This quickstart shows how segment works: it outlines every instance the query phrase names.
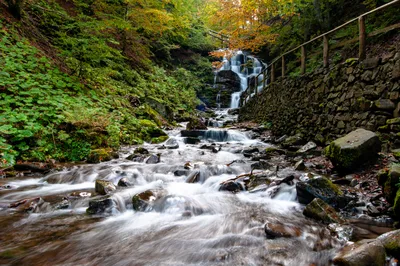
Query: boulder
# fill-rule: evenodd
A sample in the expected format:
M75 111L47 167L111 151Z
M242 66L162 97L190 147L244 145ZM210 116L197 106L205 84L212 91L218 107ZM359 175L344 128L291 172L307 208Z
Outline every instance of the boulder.
M322 200L318 198L315 198L312 202L307 205L303 212L304 215L315 220L320 221L327 224L333 223L337 223L341 224L345 223L345 220L336 212L334 208L329 205Z
M137 211L144 211L149 208L151 207L155 200L159 199L165 195L165 191L161 190L147 190L145 191L137 194L132 197L132 205L134 210Z
M273 165L264 160L261 160L255 163L251 164L251 169L266 170L270 169Z
M111 182L106 180L96 180L95 183L95 192L101 195L105 195L109 194L109 192L116 190L116 189L115 185Z
M147 159L145 163L148 164L156 164L160 162L160 157L159 153L158 155L154 155L154 154L152 155Z
M390 167L389 172L385 180L383 187L383 191L386 199L390 204L394 204L398 188L396 184L400 183L400 164L392 164ZM383 182L383 180L379 180L379 184Z
M138 163L144 162L144 161L146 157L146 155L138 154L133 154L129 155L126 159L129 160L136 162L140 162Z
M346 247L332 260L335 265L346 266L384 266L386 263L386 258L385 249L379 240L374 241L368 240L370 241L361 241L354 244Z
M400 259L400 230L396 230L383 234L376 239L380 240L385 249L388 254L397 258L398 259Z
M192 117L186 126L186 130L190 130L188 131L195 130L207 130L207 127L204 121L200 118L196 117Z
M239 113L240 108L233 108L228 110L228 114L233 115L238 115Z
M317 177L304 182L296 182L296 189L299 202L303 204L309 204L314 198L318 198L322 199L322 200L335 208L342 208L346 206L351 199L347 197L343 196L343 192L334 184L328 179L324 177Z
M106 161L110 161L110 160L119 158L119 155L111 149L94 149L96 150L91 150L88 156L87 161L89 163L98 163Z
M179 148L179 144L177 140L174 138L170 138L164 143L166 144L164 144L167 149L177 149Z
M100 213L110 212L112 208L116 206L114 202L110 196L105 196L107 197L100 197L93 199L92 198L89 202L89 206L86 211L87 213L92 215L95 214L102 214Z
M125 178L121 178L118 182L118 186L121 187L130 187L134 185L127 179L129 178L123 177Z
M305 143L305 141L303 139L303 135L299 134L296 134L296 135L288 137L281 143L282 146L286 148L295 147L300 145L304 145Z
M244 190L243 185L238 182L232 181L234 180L230 180L222 183L219 189L219 191L227 191L235 193L239 192Z
M381 144L377 135L373 132L363 129L358 129L343 137L336 140L332 142L325 150L325 154L331 161L336 168L341 171L349 171L353 169L358 167L365 162L376 158L378 153L381 149Z
M293 225L278 223L267 222L264 227L265 232L268 239L282 238L282 237L286 238L293 237L298 237L300 236L302 232L300 227L293 226Z
M141 154L145 155L149 154L149 151L143 147L139 147L134 150L134 154Z
M190 171L185 169L179 169L174 171L174 176L185 176L189 175Z

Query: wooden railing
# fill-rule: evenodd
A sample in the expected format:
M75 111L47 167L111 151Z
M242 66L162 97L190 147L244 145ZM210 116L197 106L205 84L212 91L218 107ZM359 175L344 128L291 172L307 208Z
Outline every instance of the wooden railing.
M253 81L249 83L247 89L243 92L241 97L240 106L243 106L247 97L252 95L253 93L258 94L259 78L263 74L262 87L264 91L268 78L268 73L270 74L269 83L276 82L276 63L281 60L281 76L285 78L286 72L286 67L285 56L294 52L300 49L301 51L300 68L300 72L302 75L306 73L306 45L310 44L322 38L323 40L323 67L329 67L329 41L328 37L333 33L356 21L358 21L359 36L346 42L345 45L359 41L359 60L364 60L366 57L366 41L367 37L370 37L396 29L400 29L400 23L395 24L382 29L377 30L366 35L365 17L378 11L395 5L400 3L400 0L395 0L393 1L381 6L349 21L333 29L306 42L284 53L275 59L268 65L264 68L262 72L255 77Z

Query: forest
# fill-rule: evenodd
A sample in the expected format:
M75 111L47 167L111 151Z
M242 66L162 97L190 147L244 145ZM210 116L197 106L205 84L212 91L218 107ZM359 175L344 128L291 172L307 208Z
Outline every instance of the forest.
M396 266L400 259L400 81L400 0L22 0L0 0L0 228L0 265L263 265Z

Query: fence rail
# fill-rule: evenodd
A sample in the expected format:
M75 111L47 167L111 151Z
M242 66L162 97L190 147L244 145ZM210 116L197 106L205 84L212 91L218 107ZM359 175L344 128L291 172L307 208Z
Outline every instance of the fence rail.
M400 28L400 23L389 26L383 29L377 30L368 34L366 32L366 27L365 18L369 15L400 3L400 0L395 0L354 18L339 26L306 42L282 54L265 67L264 70L255 77L254 82L250 82L246 90L242 94L240 104L242 107L247 97L252 95L253 93L258 94L259 79L260 75L263 75L262 86L262 90L264 90L268 84L266 84L267 74L270 73L269 83L276 82L276 68L275 64L281 60L281 76L285 78L286 72L286 67L285 56L294 52L300 49L301 50L300 67L300 73L305 75L306 69L306 61L307 57L306 52L306 45L310 44L322 38L323 40L323 67L325 68L329 67L329 35L341 29L354 22L358 21L359 34L358 38L355 38L345 42L345 45L359 41L359 59L363 61L366 57L366 43L367 37L371 37L383 33ZM338 45L335 47L339 47L343 45Z

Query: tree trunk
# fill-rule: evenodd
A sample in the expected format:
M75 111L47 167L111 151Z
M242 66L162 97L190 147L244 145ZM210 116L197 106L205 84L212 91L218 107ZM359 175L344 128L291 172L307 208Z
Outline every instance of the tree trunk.
M6 0L10 12L15 18L20 19L21 19L22 13L22 9L24 4L24 0Z

